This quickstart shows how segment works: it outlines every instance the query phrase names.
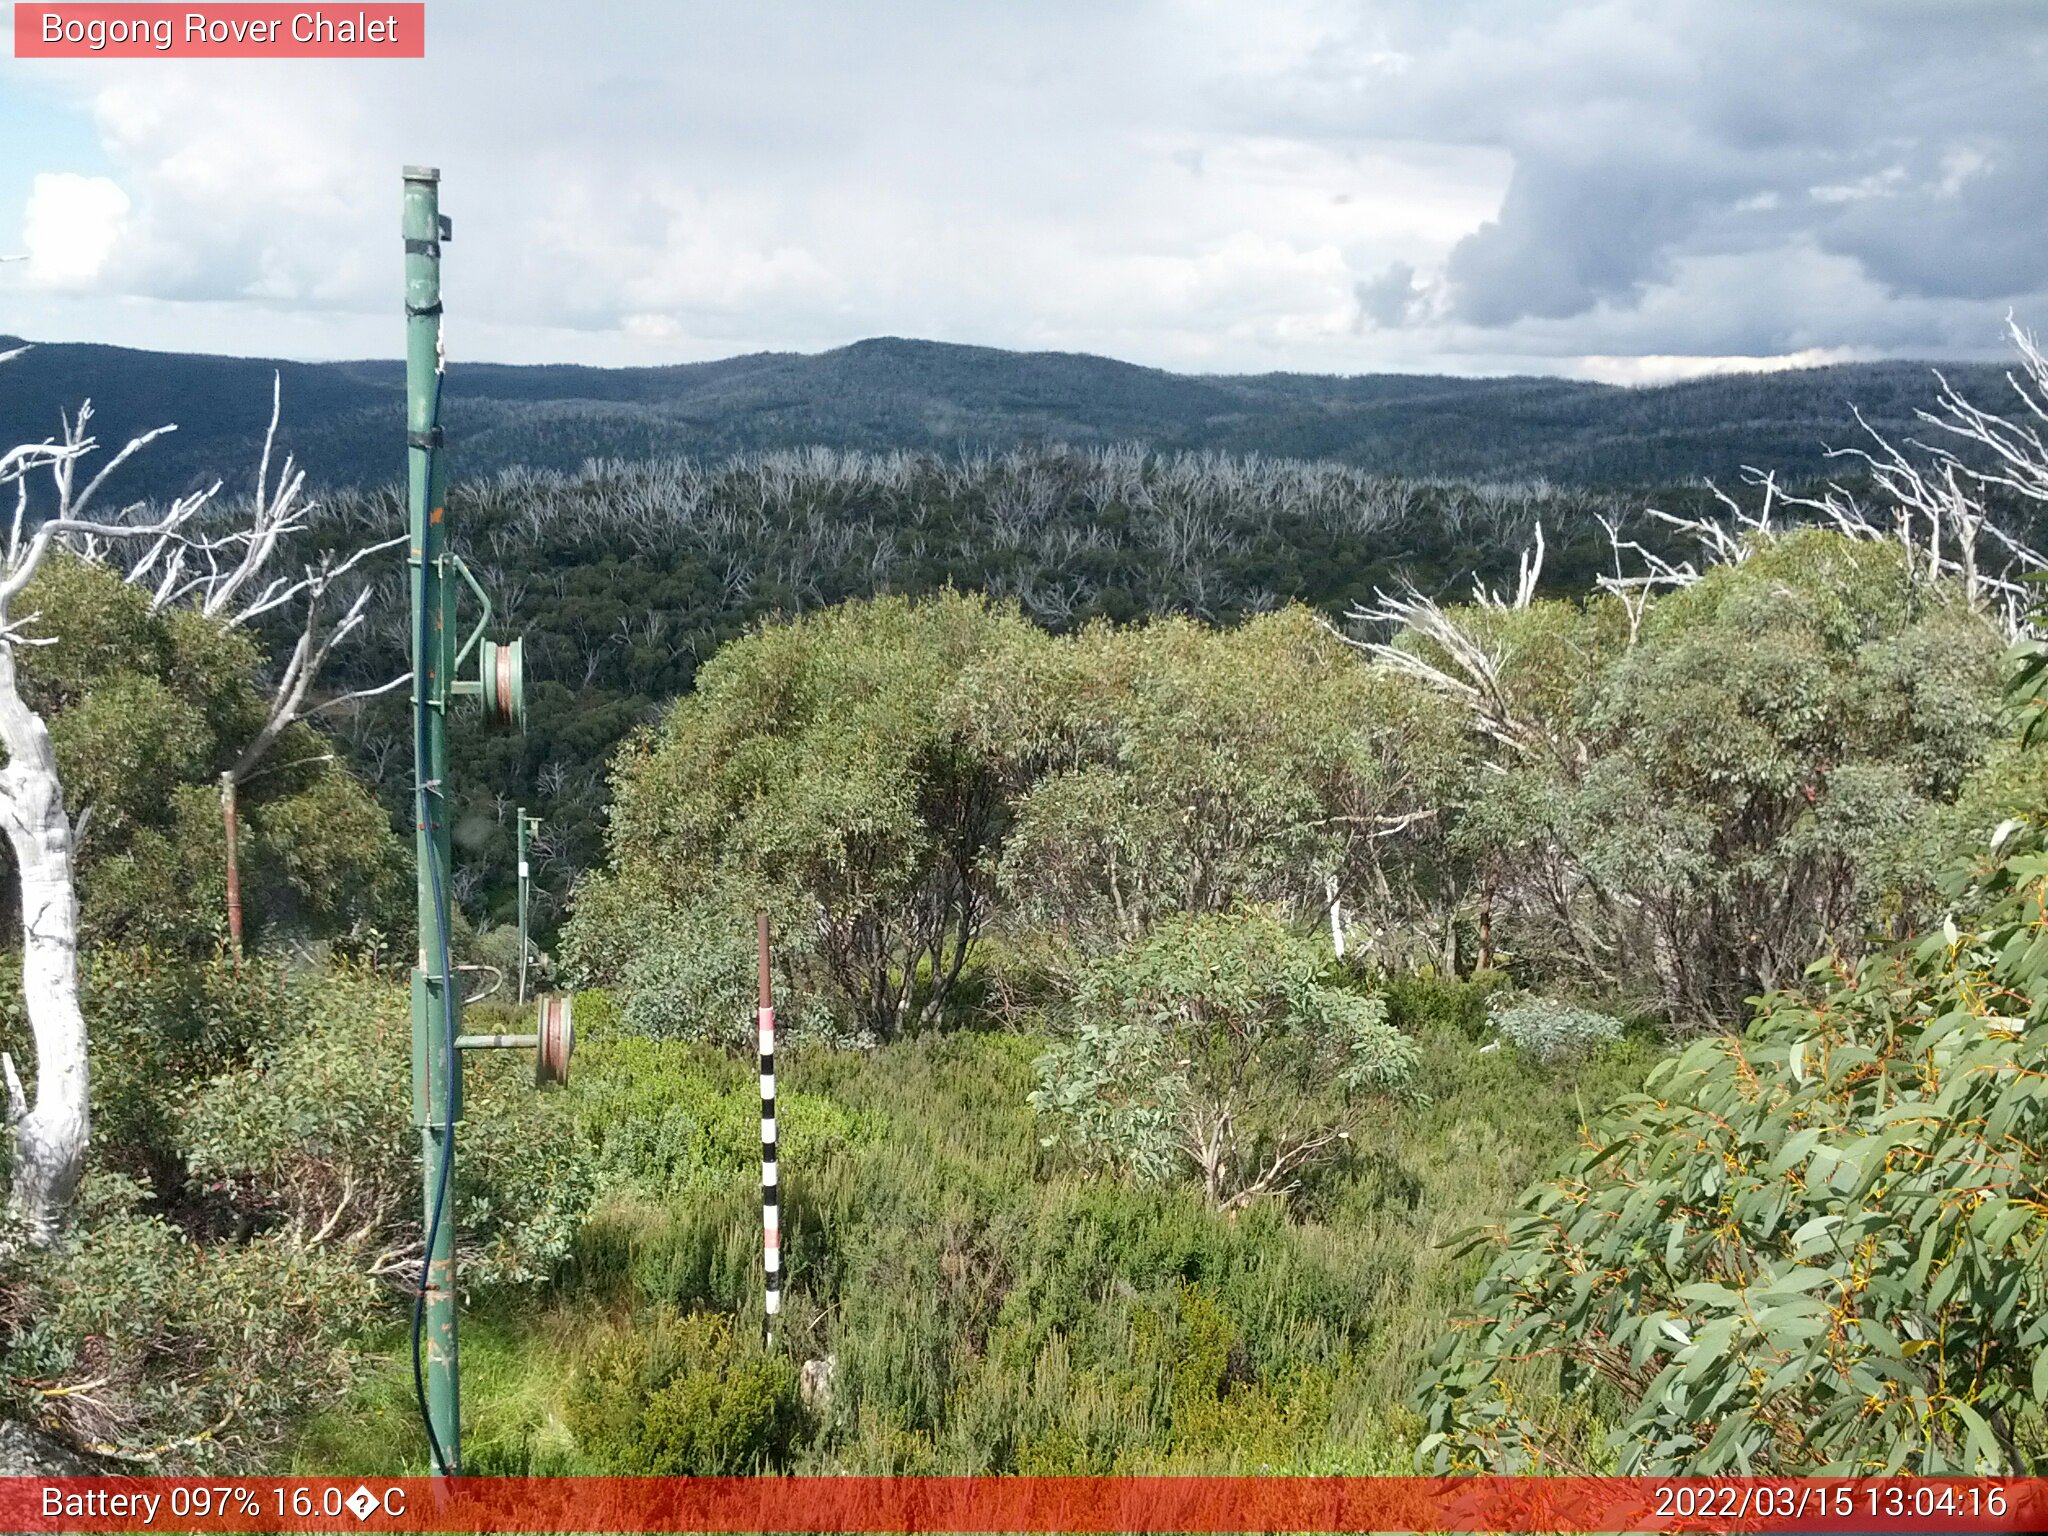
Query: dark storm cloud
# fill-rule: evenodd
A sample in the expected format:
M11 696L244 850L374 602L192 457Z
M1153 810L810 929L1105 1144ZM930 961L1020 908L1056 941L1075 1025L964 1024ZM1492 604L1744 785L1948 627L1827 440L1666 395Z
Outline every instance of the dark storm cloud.
M1953 149L1943 163L1922 169L1909 192L1847 200L1816 214L1819 237L1826 248L1854 256L1872 276L1898 294L1994 300L2048 286L2048 148L2048 120L2032 127L2033 144L1993 140L1982 149Z
M1397 328L1409 322L1416 297L1415 280L1417 271L1410 262L1396 261L1374 278L1361 281L1354 286L1362 320L1382 328Z
M1455 246L1445 267L1458 316L1480 326L1503 326L1525 317L1565 318L1582 313L1603 299L1635 300L1648 282L1668 276L1668 260L1697 228L1700 210L1692 188L1680 189L1663 166L1589 167L1546 160L1518 165L1500 215Z
M1460 241L1443 266L1450 315L1488 330L1633 305L1690 259L1803 247L1847 258L1890 295L1909 300L2023 301L2048 285L2048 24L2048 9L2028 2L1805 0L1800 4L1673 0L1415 5L1361 7L1348 34L1329 42L1264 94L1236 89L1230 99L1243 112L1279 112L1299 130L1336 138L1396 136L1501 147L1515 166L1499 215Z

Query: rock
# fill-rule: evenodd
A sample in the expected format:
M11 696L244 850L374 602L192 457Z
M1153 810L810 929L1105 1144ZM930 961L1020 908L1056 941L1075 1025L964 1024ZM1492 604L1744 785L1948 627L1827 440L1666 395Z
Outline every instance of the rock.
M109 1475L107 1467L51 1435L16 1420L0 1420L0 1476L97 1477Z
M800 1369L799 1382L799 1396L804 1408L813 1415L822 1418L829 1414L832 1402L833 1379L836 1373L836 1356L829 1354L821 1358L804 1361Z

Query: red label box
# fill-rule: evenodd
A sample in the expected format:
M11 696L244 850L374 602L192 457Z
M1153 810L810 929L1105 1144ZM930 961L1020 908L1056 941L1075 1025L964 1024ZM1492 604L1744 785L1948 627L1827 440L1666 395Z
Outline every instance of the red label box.
M1211 1477L678 1477L674 1478L224 1479L0 1479L0 1530L63 1536L75 1532L350 1532L368 1536L408 1536L412 1533L616 1532L963 1533L1485 1532L1644 1533L1648 1536L1745 1533L1749 1536L1932 1536L2009 1536L2048 1529L2048 1480L1971 1478Z
M227 3L46 4L17 0L14 6L14 53L17 58L423 58L425 54L424 0L359 0L345 4Z

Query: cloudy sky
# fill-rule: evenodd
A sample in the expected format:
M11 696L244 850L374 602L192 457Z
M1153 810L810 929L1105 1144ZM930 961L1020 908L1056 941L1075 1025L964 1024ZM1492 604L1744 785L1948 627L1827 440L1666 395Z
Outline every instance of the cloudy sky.
M0 61L0 254L0 329L38 338L309 358L393 355L399 342L398 167L438 163L457 237L446 253L451 356L512 361L672 363L762 349L819 350L880 333L1035 349L1084 350L1184 370L1543 372L1625 381L1859 357L1998 357L2004 313L2048 329L2048 16L2039 0L1210 0L719 0L428 0L428 61Z

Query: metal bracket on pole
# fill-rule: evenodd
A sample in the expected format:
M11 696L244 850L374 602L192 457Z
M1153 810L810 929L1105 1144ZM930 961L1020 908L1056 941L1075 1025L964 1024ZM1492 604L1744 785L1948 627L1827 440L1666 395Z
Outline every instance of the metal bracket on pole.
M476 596L481 608L481 614L474 628L458 649L453 662L453 670L459 674L462 665L481 639L493 616L494 608L488 594L459 555L450 554L447 559ZM458 693L472 693L480 691L480 684L463 681L458 677L453 685Z
M500 1033L458 1036L454 1043L458 1051L494 1049L534 1050L536 1087L566 1082L574 1045L573 998L566 994L542 994L538 1000L537 1032L530 1034L510 1034Z
M497 724L524 730L523 638L516 637L505 643L482 638L495 612L488 594L459 556L449 555L448 561L480 600L482 615L455 655L450 675L457 674L472 652L479 658L475 678L456 677L451 686L456 694L481 697L489 717Z

